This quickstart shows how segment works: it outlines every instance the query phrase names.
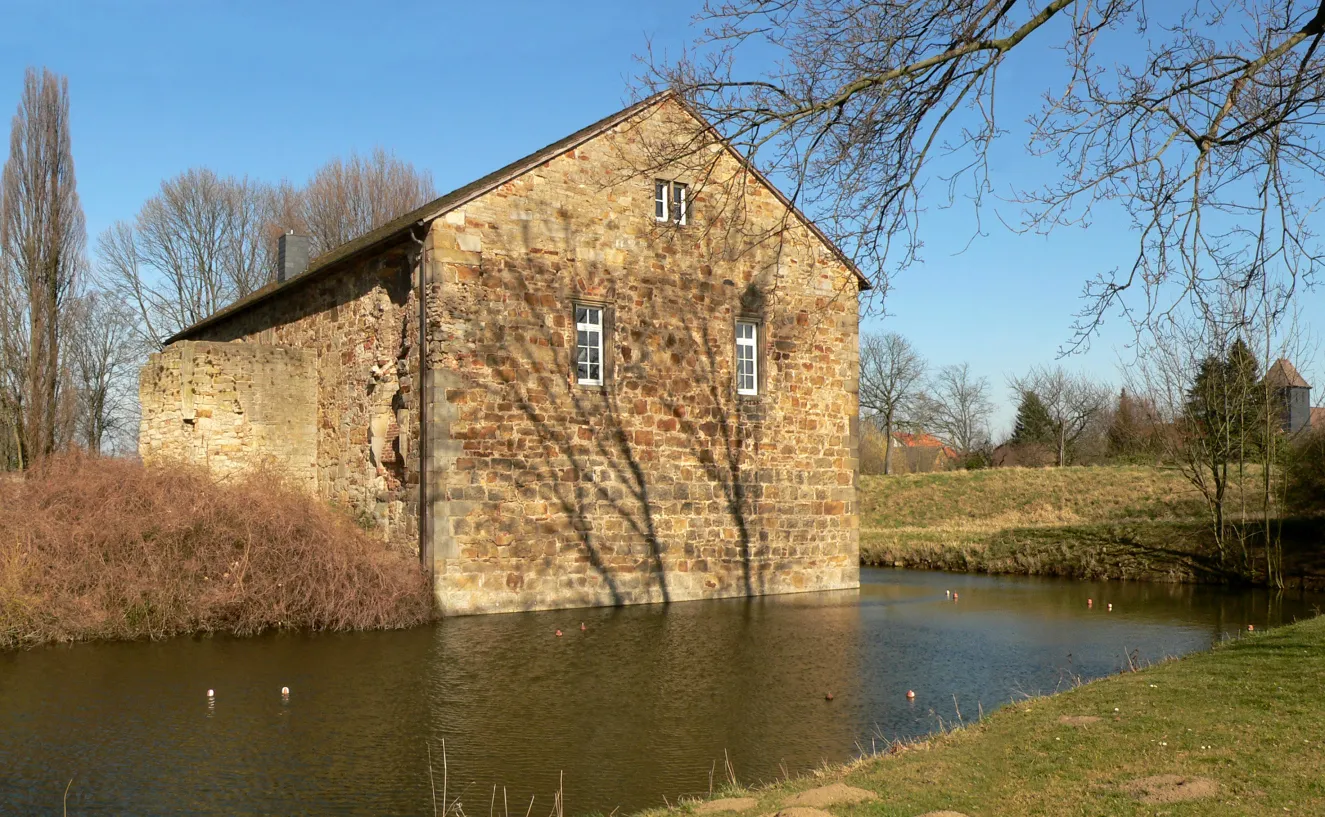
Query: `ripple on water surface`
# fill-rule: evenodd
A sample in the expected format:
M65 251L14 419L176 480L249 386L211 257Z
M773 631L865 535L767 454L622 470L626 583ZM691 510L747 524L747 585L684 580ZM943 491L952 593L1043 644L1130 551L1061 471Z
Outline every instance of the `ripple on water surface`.
M68 804L80 814L421 813L431 808L428 768L429 747L440 793L444 741L448 794L483 812L496 788L498 814L504 792L511 814L548 808L562 772L568 813L645 807L708 791L710 772L721 782L724 751L744 783L850 758L874 739L918 737L955 716L954 695L966 718L1025 694L1042 693L1143 662L1199 650L1234 633L1306 616L1322 599L1194 586L1079 582L866 569L860 591L603 610L584 610L463 618L404 632L193 639L37 649L0 655L0 813L52 812L72 777Z

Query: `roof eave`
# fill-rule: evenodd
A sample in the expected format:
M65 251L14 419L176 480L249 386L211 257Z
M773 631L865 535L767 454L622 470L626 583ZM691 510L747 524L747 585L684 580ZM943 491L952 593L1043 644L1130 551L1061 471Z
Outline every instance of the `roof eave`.
M474 181L460 187L312 260L307 271L267 289L240 299L169 337L166 344L186 339L195 333L315 278L341 264L359 257L399 239L406 230L425 225L483 195L555 157L575 148L643 110L675 94L671 90L652 95Z
M195 333L313 280L338 266L399 240L406 231L426 225L555 157L575 148L644 110L672 98L703 126L716 136L720 143L814 233L855 276L859 291L871 290L873 285L851 258L750 162L728 144L708 121L674 91L666 90L654 94L487 175L442 196L312 260L307 270L299 275L246 296L167 338L166 344L188 339Z

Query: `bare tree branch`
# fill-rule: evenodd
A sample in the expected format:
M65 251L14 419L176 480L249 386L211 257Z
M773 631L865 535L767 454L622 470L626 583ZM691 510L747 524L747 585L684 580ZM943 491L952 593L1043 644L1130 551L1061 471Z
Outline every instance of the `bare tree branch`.
M927 387L925 417L929 429L964 457L986 446L990 438L989 424L994 408L989 392L990 388L987 378L974 376L967 363L943 366L934 376Z
M1029 151L1059 168L1050 183L1011 194L1022 213L1014 229L1044 231L1092 222L1101 206L1117 207L1131 222L1136 252L1130 264L1087 274L1075 333L1065 350L1084 348L1108 315L1120 310L1139 332L1156 330L1183 311L1202 312L1227 287L1256 291L1262 278L1291 287L1314 280L1323 257L1314 224L1322 201L1325 148L1318 135L1325 120L1325 4L1319 0L1196 0L1146 5L1134 0L971 0L937 3L891 0L711 0L697 19L705 31L680 59L644 57L643 87L678 91L745 155L793 189L795 199L885 292L891 277L916 261L923 244L920 225L936 179L947 186L941 205L968 197L978 218L989 191L989 150L1000 135L996 76L1010 55L1062 53L1066 62L1037 113L1030 109Z
M862 413L881 427L885 435L884 474L891 474L892 436L897 427L911 419L911 413L921 406L922 386L927 364L906 339L895 332L883 335L866 335L861 338L859 402Z

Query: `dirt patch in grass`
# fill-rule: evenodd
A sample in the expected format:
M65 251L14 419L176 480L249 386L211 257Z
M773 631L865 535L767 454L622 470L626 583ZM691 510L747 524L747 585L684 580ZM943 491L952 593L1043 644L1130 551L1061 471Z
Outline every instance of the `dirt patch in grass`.
M753 808L758 805L758 800L750 797L742 797L738 798L723 798L702 803L695 808L696 813L706 815L713 814L742 812Z
M1213 797L1218 793L1218 783L1207 778L1189 777L1169 774L1140 778L1123 785L1123 791L1145 803L1152 804L1174 803Z
M1072 726L1085 726L1100 722L1101 718L1097 716L1080 716L1082 715L1072 716L1064 715L1059 718L1059 723Z
M831 813L817 808L798 806L793 806L781 809L775 813L775 817L835 817Z
M807 806L817 808L825 808L829 806L841 804L852 804L875 799L876 795L872 792L840 783L834 783L829 785L807 790L792 797L787 800L788 805Z

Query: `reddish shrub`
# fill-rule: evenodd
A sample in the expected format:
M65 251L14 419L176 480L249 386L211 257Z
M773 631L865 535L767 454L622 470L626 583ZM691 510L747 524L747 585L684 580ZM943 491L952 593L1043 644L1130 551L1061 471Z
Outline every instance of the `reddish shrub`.
M0 480L0 648L48 642L108 638L159 638L190 632L225 632L246 635L269 629L341 630L406 627L429 620L433 611L425 577L415 561L362 532L351 520L268 474L218 483L199 470L183 466L146 467L132 461L67 456L53 459L21 478Z

